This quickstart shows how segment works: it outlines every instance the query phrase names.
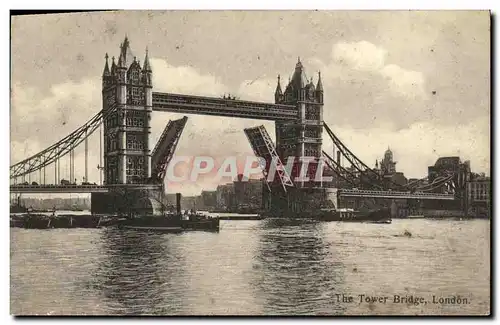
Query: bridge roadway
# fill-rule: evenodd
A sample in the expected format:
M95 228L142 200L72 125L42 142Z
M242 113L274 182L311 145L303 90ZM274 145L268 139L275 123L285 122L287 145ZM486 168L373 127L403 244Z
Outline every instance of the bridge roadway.
M116 185L106 185L108 186L100 185L10 185L10 193L106 193L115 188L120 189L132 189L155 190L161 189L161 185L147 184L120 184Z
M338 189L338 196L349 197L356 197L379 198L404 199L439 200L454 200L455 198L453 194L432 193L416 192L412 193L410 192L388 191L359 190L349 189Z
M132 189L157 190L161 188L161 185L147 184L118 184L114 185L36 185L10 185L10 193L106 193L114 188L119 189ZM406 192L390 191L355 190L346 189L338 189L338 195L344 197L355 197L405 199L445 200L454 200L455 198L453 194L430 193L417 192L413 193Z
M191 114L236 117L253 119L277 121L284 121L295 120L297 117L297 111L295 106L291 105L287 105L257 102L247 101L232 99L189 95L166 93L153 92L152 99L152 106L153 111L158 111Z

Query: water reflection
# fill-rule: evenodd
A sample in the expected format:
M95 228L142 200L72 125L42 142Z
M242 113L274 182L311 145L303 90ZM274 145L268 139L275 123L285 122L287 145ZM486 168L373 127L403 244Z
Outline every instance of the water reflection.
M263 302L265 314L292 314L296 315L305 314L313 315L328 314L342 314L344 310L343 306L337 303L335 294L342 291L344 275L344 269L342 264L332 262L327 243L322 240L322 224L311 220L287 219L267 219L263 224L259 247L256 257L256 268L262 268L256 284L260 295L265 301Z
M181 255L176 245L175 235L126 231L109 228L104 231L102 237L102 252L104 256L100 260L100 264L96 276L99 287L111 313L134 315L149 314L177 314L182 312L182 297L184 281L181 276L184 265Z
M467 315L489 313L490 296L489 221L409 220L396 220L390 225L338 223L316 223L311 221L274 219L255 221L225 221L220 233L189 232L177 235L145 233L112 229L69 229L39 230L11 229L11 312L20 315L46 314L55 315L159 314L218 315L390 314ZM434 294L459 295L472 299L470 305L403 306L391 304L338 304L335 293L386 295L398 293L430 297ZM406 229L412 230L412 238L397 236Z

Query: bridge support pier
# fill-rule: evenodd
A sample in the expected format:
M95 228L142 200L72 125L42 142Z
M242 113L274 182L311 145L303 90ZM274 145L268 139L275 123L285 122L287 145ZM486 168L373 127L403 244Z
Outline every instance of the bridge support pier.
M323 207L324 207L327 200L327 191L323 188L289 188L286 193L281 190L281 184L277 186L271 186L271 193L265 186L263 192L263 207L268 215L280 217L307 217L312 212L314 212Z
M112 215L129 216L154 215L161 215L163 212L163 188L152 189L118 187L107 193L91 193L91 213L94 214Z

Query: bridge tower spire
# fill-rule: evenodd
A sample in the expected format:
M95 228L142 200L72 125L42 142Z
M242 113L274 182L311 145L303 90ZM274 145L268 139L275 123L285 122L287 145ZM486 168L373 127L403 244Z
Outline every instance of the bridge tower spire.
M277 80L277 84L275 92L275 102L278 103L282 100L282 97L283 93L281 87L280 79L280 75L278 75Z
M103 72L103 76L111 76L110 71L108 63L108 59L109 57L107 52L105 55L105 66Z
M148 50L147 46L146 49L146 51L144 63L143 70L146 71L152 72L149 61Z
M145 141L144 145L144 149L145 165L144 174L147 179L151 178L152 168L151 160L152 158L152 153L150 141L151 135L151 131L150 122L152 111L153 86L152 81L152 69L149 62L148 48L146 46L146 51L143 68L142 69L142 82L144 89L144 132L146 133L144 137Z
M146 46L146 51L143 68L142 70L144 81L144 83L146 87L150 87L152 90L152 70L149 61L148 49ZM152 97L152 92L151 95Z
M107 86L103 86L103 108L116 107L116 111L108 116L104 122L104 160L105 180L106 184L144 184L151 175L151 155L149 143L150 133L150 120L152 109L152 73L147 56L142 69L139 63L132 54L127 36L121 46L117 66L113 60L109 78L110 82Z
M316 98L319 103L323 103L323 87L321 77L321 73L319 70L318 75L318 80L316 88Z
M102 79L102 87L104 88L110 85L112 82L111 74L108 63L108 53L106 53L105 58L105 65L103 70Z

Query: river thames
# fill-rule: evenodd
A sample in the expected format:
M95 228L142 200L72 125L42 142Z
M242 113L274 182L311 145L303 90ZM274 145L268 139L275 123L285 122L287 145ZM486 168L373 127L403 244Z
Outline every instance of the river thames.
M36 230L11 228L11 313L19 315L305 315L487 315L490 311L490 222L486 220L431 220L425 219L393 220L393 224L331 223L302 220L267 219L256 221L221 221L220 233L200 232L187 232L180 234L162 234L120 230L115 228L95 229L64 229ZM406 230L412 236L404 236Z

